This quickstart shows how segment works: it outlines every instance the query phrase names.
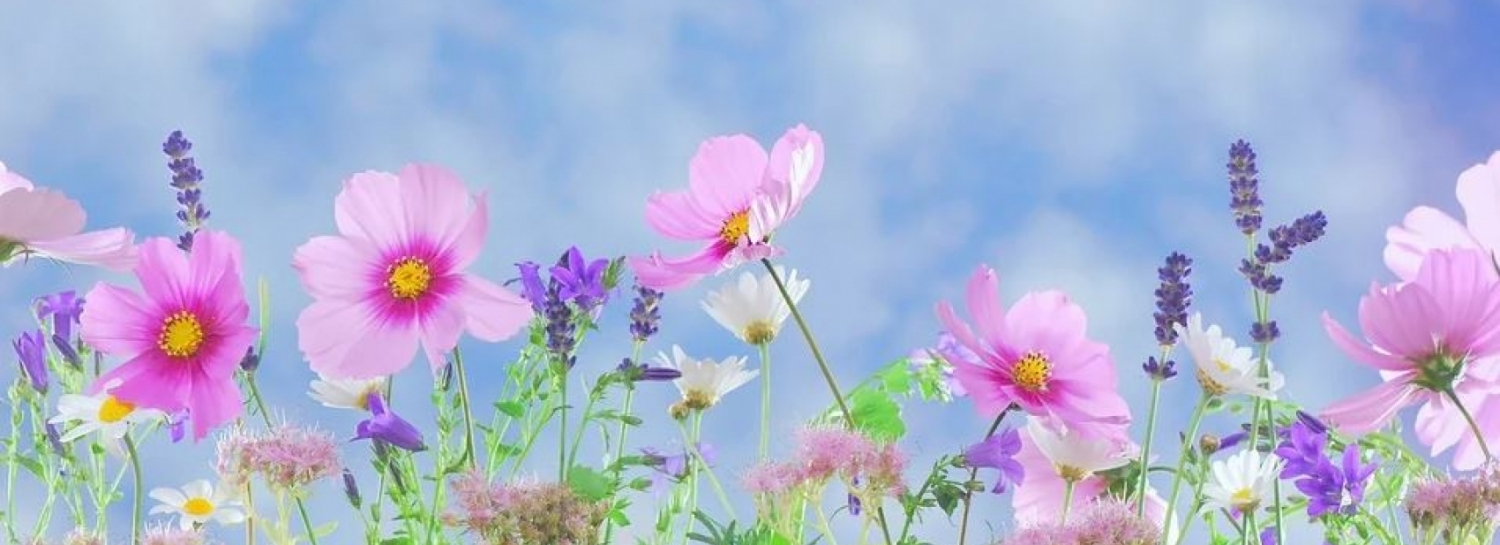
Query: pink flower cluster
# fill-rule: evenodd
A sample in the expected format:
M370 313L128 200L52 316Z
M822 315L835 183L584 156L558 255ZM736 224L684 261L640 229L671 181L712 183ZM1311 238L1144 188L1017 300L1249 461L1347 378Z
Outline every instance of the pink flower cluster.
M153 526L147 528L141 537L141 545L208 545L219 542L209 542L201 530L184 530L171 526ZM71 532L64 538L62 545L107 545L107 541L92 531L78 529ZM46 545L46 541L34 540L30 545Z
M1046 522L1021 529L1003 541L1000 545L1151 545L1160 541L1160 527L1136 515L1131 503L1111 498L1091 502L1085 505L1066 523Z
M242 486L254 475L258 475L271 487L284 490L296 489L318 480L338 474L342 467L336 441L330 433L288 424L284 424L272 430L255 432L237 430L226 434L217 444L217 470L221 478L237 487Z
M1454 479L1443 477L1426 480L1415 484L1406 499L1406 510L1417 536L1433 536L1438 535L1457 536L1468 535L1483 536L1494 530L1495 521L1500 520L1500 462L1492 462L1477 473L1465 479ZM1419 538L1424 543L1432 541Z
M797 435L797 447L793 458L787 462L762 464L748 470L741 479L745 488L762 499L778 497L797 489L819 490L836 477L851 488L852 494L864 502L876 501L885 496L897 497L906 490L901 476L906 462L905 455L893 444L879 444L860 433L839 428L819 426L801 429Z
M567 486L555 483L491 484L482 472L470 472L456 479L450 485L457 502L457 512L451 512L444 517L446 524L462 528L477 536L484 545L517 545L535 543L563 545L589 545L598 542L597 530L608 509L608 502L590 502L578 497Z

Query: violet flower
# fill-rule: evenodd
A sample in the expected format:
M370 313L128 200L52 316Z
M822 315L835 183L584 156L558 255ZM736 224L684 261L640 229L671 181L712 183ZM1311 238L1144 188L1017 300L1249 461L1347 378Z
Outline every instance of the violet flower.
M178 190L177 201L181 207L176 216L186 230L179 238L178 247L186 251L191 250L194 235L202 225L210 216L210 211L201 203L201 190L198 185L203 179L203 173L196 165L195 159L187 155L192 148L192 143L186 139L181 131L173 131L163 146L163 151L171 159L168 166L173 173L171 186Z
M368 439L413 452L424 451L426 447L418 429L410 423L388 409L379 393L371 393L367 398L371 417L357 424L355 440Z
M1193 292L1187 279L1191 272L1193 261L1182 253L1174 252L1165 258L1165 264L1157 270L1160 284L1155 291L1157 311L1153 315L1155 324L1154 333L1159 345L1168 346L1175 344L1177 336L1174 325L1186 324L1188 310L1191 304Z
M571 301L584 313L588 314L606 301L608 295L604 285L604 276L609 264L607 259L586 260L580 250L575 246L569 248L558 264L550 269L551 278L560 283L559 298Z
M630 313L630 331L634 341L643 343L658 331L660 316L659 304L665 293L637 284L634 304Z
M1230 160L1226 165L1230 186L1231 200L1230 205L1233 211L1236 224L1245 235L1252 235L1258 231L1263 223L1261 210L1263 203L1258 193L1258 171L1255 164L1256 156L1251 146L1243 140L1237 140L1229 149Z
M658 367L645 364L636 364L628 357L623 359L617 369L630 383L645 381L669 381L679 379L682 375L680 370L668 367Z
M12 343L19 360L19 366L22 372L27 378L32 389L41 394L46 395L48 388L48 372L46 358L46 347L44 333L39 331L23 333Z
M1019 485L1026 474L1024 468L1014 457L1021 448L1019 433L1014 429L1008 429L993 436L964 450L964 464L972 468L989 468L999 470L1000 476L991 492L999 495L1005 491L1008 483Z
M1361 465L1358 444L1349 444L1344 451L1341 464L1337 465L1327 458L1319 459L1319 464L1296 482L1296 487L1308 497L1307 513L1309 517L1317 517L1326 513L1334 512L1346 515L1354 514L1363 500L1365 487L1369 478L1377 468L1377 462Z
M69 290L41 297L36 300L35 305L36 315L39 321L44 321L51 318L53 324L52 329L53 335L71 342L73 338L73 326L78 325L82 313L84 300L77 296L76 292Z

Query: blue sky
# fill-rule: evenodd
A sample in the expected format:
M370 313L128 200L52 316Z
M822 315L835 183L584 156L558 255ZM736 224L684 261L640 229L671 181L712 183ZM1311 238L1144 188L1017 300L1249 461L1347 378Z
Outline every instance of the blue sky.
M1328 212L1330 235L1287 268L1288 285L1274 305L1286 339L1273 356L1289 377L1287 396L1316 408L1375 382L1332 348L1316 321L1323 310L1348 320L1369 280L1389 278L1379 262L1384 228L1417 203L1457 211L1451 188L1457 174L1499 148L1497 1L1157 2L1150 11L1102 0L1065 3L956 2L937 9L907 2L637 2L579 10L476 2L191 2L39 4L5 0L0 12L0 162L83 201L95 226L127 224L146 237L173 234L172 199L159 142L178 128L194 140L214 227L231 231L246 244L246 275L270 280L277 322L262 376L272 402L290 417L346 433L357 418L321 409L303 395L311 375L296 350L292 322L306 301L289 266L291 252L308 237L333 231L332 199L347 174L425 160L445 164L490 195L492 230L479 272L508 279L517 260L550 258L572 243L592 254L641 254L659 246L643 220L643 200L653 189L685 185L686 163L702 138L743 131L767 142L801 121L823 133L828 156L820 188L783 238L791 265L813 280L805 307L844 385L933 338L938 328L932 305L961 295L963 282L981 261L998 269L1007 302L1028 290L1063 288L1089 312L1091 334L1112 347L1126 393L1140 416L1146 389L1132 371L1151 350L1150 317L1156 265L1173 249L1195 257L1198 308L1233 331L1245 331L1249 314L1235 264L1242 247L1228 215L1223 166L1228 143L1243 137L1257 146L1269 223L1280 223L1317 208ZM0 272L0 332L9 337L28 325L24 304L37 294L129 278L35 264ZM659 350L676 343L703 356L750 355L696 307L711 282L668 299ZM829 402L805 348L787 334L775 349L780 416L787 430ZM986 425L970 406L912 407L913 466L974 441ZM755 395L741 393L709 417L723 451L754 450L735 433L754 426ZM586 348L585 372L614 364L624 349L623 306L616 306L603 337ZM1179 381L1163 403L1166 429L1182 427L1197 389ZM469 346L482 385L516 345ZM148 447L154 460L206 461L212 447L163 444ZM986 499L976 513L999 529L1010 525L1005 499ZM147 471L152 486L181 484L180 466L160 462ZM334 488L326 487L314 501L351 523ZM935 543L953 538L953 524L937 519L921 526ZM635 438L667 443L672 431L664 425ZM669 386L639 405L665 409ZM728 456L721 474L743 467L750 455ZM404 381L426 382L416 366Z

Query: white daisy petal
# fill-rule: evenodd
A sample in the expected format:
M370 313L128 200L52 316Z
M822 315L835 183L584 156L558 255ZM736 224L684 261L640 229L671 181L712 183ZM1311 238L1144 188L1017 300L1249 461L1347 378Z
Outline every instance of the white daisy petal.
M790 315L790 309L771 276L767 273L759 277L748 271L740 274L738 278L726 284L718 290L707 295L701 306L714 320L737 337L748 344L757 345L769 342L778 335L783 324ZM776 266L776 274L783 278L788 294L794 303L798 302L808 290L811 281L797 279L796 270L786 271L782 266Z

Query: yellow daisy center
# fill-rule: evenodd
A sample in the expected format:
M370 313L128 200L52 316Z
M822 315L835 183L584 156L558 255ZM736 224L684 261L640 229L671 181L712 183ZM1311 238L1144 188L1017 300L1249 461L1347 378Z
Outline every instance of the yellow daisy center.
M135 409L135 405L130 403L121 401L111 395L107 395L101 404L96 416L100 422L107 423L113 423L118 422L129 416Z
M426 262L414 257L404 257L397 261L388 268L388 275L386 284L392 296L399 299L414 300L426 293L430 289L433 278L432 270Z
M725 243L736 244L748 234L749 228L749 222L748 211L741 211L735 213L728 219L724 223L720 230L720 237Z
M1208 374L1202 367L1198 367L1195 374L1198 381L1205 394L1211 397L1221 396L1228 392L1228 388L1208 375Z
M775 337L775 331L773 327L769 322L763 321L754 321L745 326L743 332L743 337L746 342L752 345L761 345L770 342Z
M206 516L212 513L214 509L214 505L208 500L204 498L191 498L184 503L182 510L185 514L196 516Z
M1046 390L1050 379L1052 366L1047 357L1039 351L1030 351L1014 364L1013 370L1014 382L1023 389L1034 392Z
M1233 493L1230 498L1232 506L1243 512L1253 511L1259 505L1259 500L1254 498L1252 490L1248 488L1241 488Z
M196 355L206 340L205 332L202 324L195 315L187 311L179 311L168 317L164 322L160 332L158 345L168 356L180 358L188 358Z

